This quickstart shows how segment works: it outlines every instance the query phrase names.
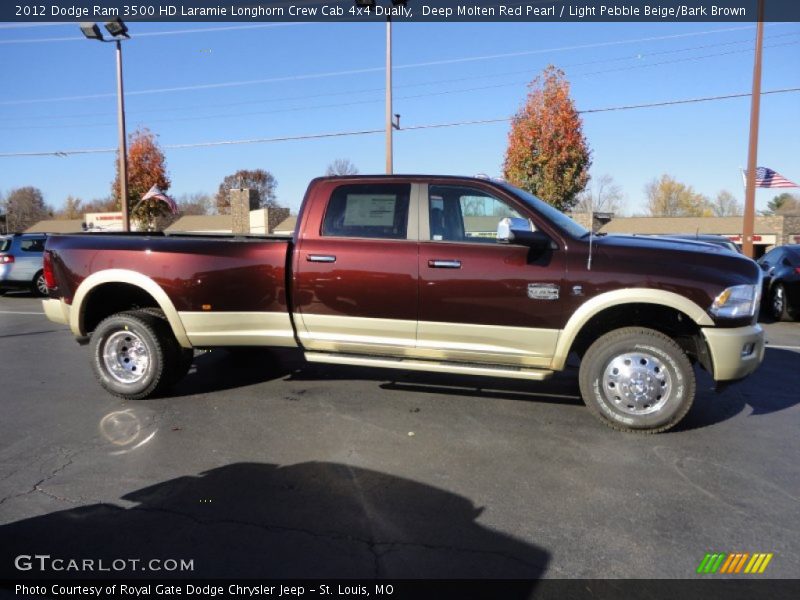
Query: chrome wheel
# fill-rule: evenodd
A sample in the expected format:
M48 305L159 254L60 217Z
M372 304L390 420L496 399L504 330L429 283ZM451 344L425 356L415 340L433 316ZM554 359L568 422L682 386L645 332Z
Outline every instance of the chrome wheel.
M35 283L38 293L43 296L48 296L48 289L46 281L43 274L39 274L36 279Z
M604 371L602 378L603 391L607 399L615 408L624 413L637 416L650 414L659 411L668 401L672 388L672 377L665 364L658 358L648 353L634 352L619 355L611 359Z
M138 382L146 376L150 365L150 353L142 339L136 334L130 331L120 331L110 335L104 343L102 353L104 365L108 374L118 382L129 384Z
M777 285L773 288L772 299L772 304L773 314L776 318L780 318L783 315L785 302L784 290L781 285Z

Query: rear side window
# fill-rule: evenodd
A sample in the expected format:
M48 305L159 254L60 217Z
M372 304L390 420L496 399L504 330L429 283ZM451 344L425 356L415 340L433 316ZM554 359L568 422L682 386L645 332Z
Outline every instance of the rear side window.
M387 239L406 239L409 207L410 184L357 184L341 186L335 189L328 204L322 227L322 235L332 237L349 237Z
M34 239L25 239L20 242L20 250L26 252L43 252L45 245L45 238L36 238Z
M0 238L0 252L4 252L8 251L11 245L11 239L9 238Z

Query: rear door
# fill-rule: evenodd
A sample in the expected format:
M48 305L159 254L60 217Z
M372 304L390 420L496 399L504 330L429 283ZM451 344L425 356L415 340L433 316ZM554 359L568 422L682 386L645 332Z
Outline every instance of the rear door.
M418 303L418 211L418 184L357 180L332 181L319 184L300 233L294 264L294 293L295 321L303 346L310 350L397 355L406 355L415 346Z
M563 304L561 289L565 270L564 243L555 237L557 248L532 259L526 246L496 242L497 222L506 217L527 218L536 229L541 225L532 221L523 206L494 190L477 184L443 184L426 186L427 210L421 209L419 268L419 292L420 300L417 355L421 357L535 367L548 366L555 350Z

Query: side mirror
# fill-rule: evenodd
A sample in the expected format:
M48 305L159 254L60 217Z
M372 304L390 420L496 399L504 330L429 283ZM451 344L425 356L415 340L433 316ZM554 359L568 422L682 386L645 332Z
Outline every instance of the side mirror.
M530 223L527 219L519 218L504 218L498 223L497 234L497 242L512 243L527 246L533 250L538 251L543 251L551 247L552 242L546 234L540 231L532 231Z
M514 239L514 232L531 232L531 227L529 222L527 219L515 217L513 218L507 217L502 219L498 222L496 239L499 242L511 243Z

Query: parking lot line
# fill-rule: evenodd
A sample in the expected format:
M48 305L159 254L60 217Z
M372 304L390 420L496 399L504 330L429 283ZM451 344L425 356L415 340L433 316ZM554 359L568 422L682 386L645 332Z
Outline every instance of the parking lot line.
M43 315L46 313L42 312L35 312L13 311L4 311L0 310L0 314L12 314L33 315Z
M800 351L800 346L784 345L778 345L766 344L765 348L770 349L777 349L796 350Z

